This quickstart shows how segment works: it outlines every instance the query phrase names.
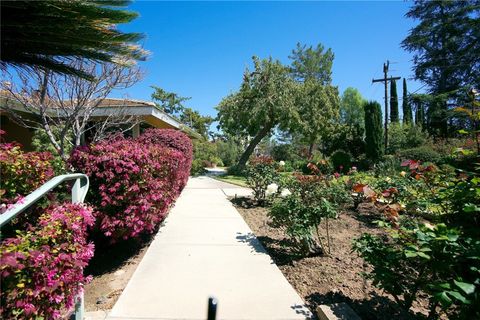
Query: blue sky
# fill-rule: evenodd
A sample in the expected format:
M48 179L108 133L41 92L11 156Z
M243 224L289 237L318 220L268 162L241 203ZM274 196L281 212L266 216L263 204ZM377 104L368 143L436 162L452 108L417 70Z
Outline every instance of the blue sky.
M341 92L350 86L357 88L369 100L383 101L383 85L378 83L372 85L371 80L383 76L382 69L383 62L390 59L390 75L412 78L411 55L400 48L400 43L416 23L404 16L412 2L397 1L375 2L346 2L342 1L322 2L175 2L135 1L129 9L139 13L139 18L120 29L127 31L144 32L143 46L152 53L147 61L139 64L146 73L145 78L133 87L121 93L132 98L149 100L152 92L151 85L156 85L184 96L193 98L186 104L204 114L216 115L215 107L222 98L239 87L244 69L251 64L251 56L256 55L263 58L271 56L287 64L289 55L297 42L310 45L321 43L334 51L333 84L338 86ZM409 79L408 84L410 92L421 89L421 85ZM401 85L399 85L399 96L401 97Z

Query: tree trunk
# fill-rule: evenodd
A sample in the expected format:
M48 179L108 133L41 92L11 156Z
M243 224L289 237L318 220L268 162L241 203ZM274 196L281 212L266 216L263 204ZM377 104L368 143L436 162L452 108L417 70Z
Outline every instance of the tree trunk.
M308 155L308 159L312 160L311 159L313 154L314 144L315 143L311 143L309 144Z
M243 169L254 150L255 148L265 136L269 133L273 126L271 124L267 124L266 126L261 129L251 141L243 153L239 160L237 164L238 169Z

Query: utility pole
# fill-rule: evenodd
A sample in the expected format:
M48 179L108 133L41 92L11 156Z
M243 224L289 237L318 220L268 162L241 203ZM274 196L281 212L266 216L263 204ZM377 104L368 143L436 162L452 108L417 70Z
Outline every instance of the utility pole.
M392 77L388 78L388 74L389 62L387 59L387 62L383 64L383 66L384 78L380 79L372 79L372 83L379 82L384 82L385 90L385 112L384 131L384 135L385 153L387 152L388 142L388 81L397 80L401 79L401 77Z

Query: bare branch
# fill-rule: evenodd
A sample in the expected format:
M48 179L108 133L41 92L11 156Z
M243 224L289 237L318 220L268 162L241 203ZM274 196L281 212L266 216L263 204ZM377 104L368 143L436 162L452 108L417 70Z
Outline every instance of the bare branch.
M2 111L7 112L15 122L22 126L44 130L60 156L66 161L65 146L72 143L76 146L81 144L82 138L87 131L95 129L93 140L103 138L112 127L123 127L122 131L130 129L139 122L138 118L130 116L126 112L128 107L126 104L115 109L114 113L106 115L102 118L95 116L95 112L103 107L102 102L114 91L126 89L138 82L142 77L140 70L134 65L106 63L101 64L80 60L71 62L73 68L77 68L89 74L94 74L96 78L91 81L68 75L48 74L39 69L17 70L15 76L3 71L5 80L1 84L1 98L5 100L1 105ZM73 133L73 141L68 141L69 133ZM59 134L55 135L53 127L59 130Z

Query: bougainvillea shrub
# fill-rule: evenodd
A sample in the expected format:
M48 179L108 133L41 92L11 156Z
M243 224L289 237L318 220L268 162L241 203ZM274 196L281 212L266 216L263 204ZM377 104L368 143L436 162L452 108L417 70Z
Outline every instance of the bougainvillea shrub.
M151 128L153 129L148 129L142 134L136 140L142 144L148 144L152 143L156 145L170 148L182 152L184 159L180 165L179 170L182 175L178 177L181 181L181 189L185 186L189 176L192 163L193 153L193 146L189 137L184 133L180 131L172 129L159 129Z
M0 143L0 169L2 180L0 191L0 200L3 206L3 212L5 209L5 205L15 203L19 198L27 195L50 179L54 176L54 171L51 163L52 157L50 153L46 152L25 152L21 149L21 145L16 143Z
M86 241L88 227L93 225L94 221L91 209L82 204L68 204L51 207L42 214L36 227L26 230L18 231L16 237L4 239L1 244L0 263L0 276L2 287L1 293L0 318L5 319L58 319L73 307L75 298L81 291L84 285L89 279L83 275L83 269L93 255L93 244Z
M162 146L154 142L141 142L136 139L128 139L117 136L90 146L76 149L72 154L70 162L75 169L88 175L90 179L91 192L87 200L96 207L95 214L97 221L97 229L113 241L135 237L143 233L152 233L164 218L170 206L177 197L184 186L189 175L191 159L186 158L183 152L176 149Z

